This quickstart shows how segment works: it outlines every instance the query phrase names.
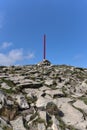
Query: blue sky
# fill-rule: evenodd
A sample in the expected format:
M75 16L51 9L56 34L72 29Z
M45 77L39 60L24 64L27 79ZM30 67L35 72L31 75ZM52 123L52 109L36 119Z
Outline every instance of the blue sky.
M54 64L64 64L82 67L87 67L87 0L0 0L0 65L18 65L31 64L35 64L43 60L43 37L44 33L46 34L47 48L47 54L46 58L52 62Z

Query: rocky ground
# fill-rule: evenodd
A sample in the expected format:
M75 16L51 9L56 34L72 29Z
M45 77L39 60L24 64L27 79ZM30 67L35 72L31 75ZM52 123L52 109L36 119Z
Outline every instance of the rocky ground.
M36 65L18 66L9 66L11 67L0 66L0 130L87 130L87 69L72 67L74 66L58 65L51 65L49 61L44 61Z

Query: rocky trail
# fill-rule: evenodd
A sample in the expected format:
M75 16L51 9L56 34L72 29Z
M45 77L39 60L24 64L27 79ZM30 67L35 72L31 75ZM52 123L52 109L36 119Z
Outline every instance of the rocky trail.
M50 62L46 60L36 65L16 66L0 66L0 130L87 130L87 69L83 68L79 68L71 66L63 65L51 65L51 63Z

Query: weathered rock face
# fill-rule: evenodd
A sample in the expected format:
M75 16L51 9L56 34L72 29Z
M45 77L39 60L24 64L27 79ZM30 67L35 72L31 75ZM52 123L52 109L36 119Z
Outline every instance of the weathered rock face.
M0 91L0 109L3 108L3 107L6 103L7 98L6 97L5 93L2 91Z
M39 65L20 66L0 67L0 130L87 130L87 69L72 67L73 66L59 65L51 65L50 61L45 60L44 61L38 64Z

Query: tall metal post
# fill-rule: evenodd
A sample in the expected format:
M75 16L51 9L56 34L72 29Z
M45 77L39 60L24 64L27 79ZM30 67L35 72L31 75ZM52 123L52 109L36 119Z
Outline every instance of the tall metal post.
M43 56L44 61L46 58L46 35L44 33L44 45Z

